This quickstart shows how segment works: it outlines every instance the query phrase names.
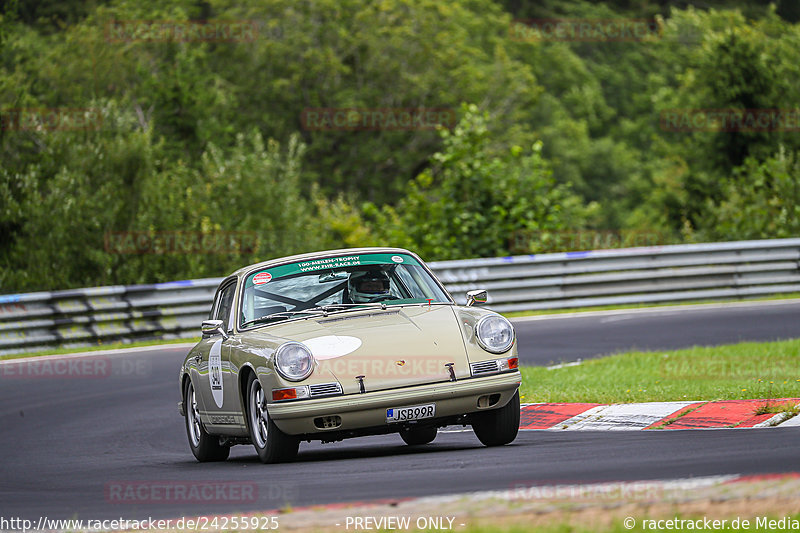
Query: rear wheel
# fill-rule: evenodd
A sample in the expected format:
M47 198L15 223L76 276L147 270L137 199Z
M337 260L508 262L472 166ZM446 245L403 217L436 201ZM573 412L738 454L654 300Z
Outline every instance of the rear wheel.
M517 391L510 401L503 408L472 414L472 427L479 440L486 446L498 446L507 444L513 441L518 434L520 418L520 404L519 391Z
M409 445L423 445L432 442L437 436L437 427L420 427L418 428L405 428L400 431L400 435L404 442Z
M268 416L266 396L260 382L254 374L250 374L247 387L247 405L248 427L251 440L262 463L273 463L289 461L295 458L299 447L299 440L282 432Z
M219 438L208 434L203 427L198 414L196 396L191 379L187 379L184 388L184 406L187 434L191 450L196 459L201 462L223 461L228 458L231 447L220 445Z

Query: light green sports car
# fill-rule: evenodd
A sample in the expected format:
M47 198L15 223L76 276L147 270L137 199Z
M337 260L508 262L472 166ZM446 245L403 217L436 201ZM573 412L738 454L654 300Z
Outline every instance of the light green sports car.
M410 251L394 248L363 248L313 253L276 259L242 268L222 281L216 293L209 319L202 323L202 340L189 352L180 369L180 411L185 420L190 448L198 461L225 461L233 444L252 444L264 463L292 460L297 454L300 440L334 442L345 438L398 432L408 445L423 445L435 440L438 428L448 425L471 425L479 440L487 446L504 445L516 439L520 415L518 355L513 327L503 316L473 306L486 301L486 291L469 291L467 306L458 306L422 260Z

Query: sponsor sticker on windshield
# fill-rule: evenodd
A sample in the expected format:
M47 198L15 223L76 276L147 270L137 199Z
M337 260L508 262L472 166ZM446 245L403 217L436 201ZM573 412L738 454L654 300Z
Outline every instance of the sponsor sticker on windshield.
M300 272L312 271L326 269L337 269L341 268L361 265L361 256L347 256L343 257L327 258L323 259L308 261L296 264L296 265Z
M272 275L268 272L260 272L253 277L253 284L259 285L268 283L272 279Z
M409 255L374 253L376 254L367 254L343 256L315 259L273 267L266 271L262 271L249 278L246 286L257 285L262 285L278 278L309 272L330 271L368 265L391 265L402 264L410 266L421 266L416 259Z

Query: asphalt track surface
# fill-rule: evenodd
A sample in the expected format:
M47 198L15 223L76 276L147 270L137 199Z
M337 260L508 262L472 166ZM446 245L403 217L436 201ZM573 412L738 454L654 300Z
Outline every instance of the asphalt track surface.
M187 348L165 346L99 357L108 364L102 371L67 378L0 375L0 517L105 519L191 516L391 498L417 497L541 484L549 485L661 479L728 474L767 474L797 470L798 427L757 430L587 432L524 431L511 446L484 449L471 432L441 433L433 444L418 448L406 447L397 435L365 438L327 445L302 443L297 463L262 466L250 446L236 446L229 461L199 465L188 450L183 422L175 409L178 399L177 370ZM156 488L167 483L186 487L225 483L242 493L231 502L223 496L206 501L166 501ZM564 338L546 338L544 330L558 337L571 328L572 353L600 327L595 320L559 318L534 335L550 346L567 345ZM735 332L733 337L718 336L707 343L726 343L746 338L755 316L771 312L760 307L756 313L728 313L709 319L712 324L729 323L716 331ZM657 328L677 327L637 317L611 323L632 328L622 343L656 342L662 335L643 336L644 324ZM781 312L797 318L798 306L789 305L763 322L768 331L761 339L792 335L789 327L779 327ZM673 318L692 327L676 335L683 338L707 338L701 330L715 329L701 320L706 314L695 314L690 321L680 312ZM111 491L130 486L147 488L136 501L123 503ZM526 327L519 328L522 347L533 342ZM623 349L621 344L606 343L602 348ZM742 321L740 330L729 324L736 318Z
M554 315L548 318L530 317L513 320L519 341L520 358L525 364L544 365L573 361L633 350L669 350L699 346L710 346L748 341L759 342L800 338L800 303L796 300L778 300L743 304L698 305L632 311L623 310L580 314L582 316Z

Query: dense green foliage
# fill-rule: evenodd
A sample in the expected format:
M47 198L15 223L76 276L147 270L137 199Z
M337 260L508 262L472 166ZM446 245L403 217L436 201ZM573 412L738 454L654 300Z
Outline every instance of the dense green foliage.
M800 100L800 9L793 0L689 3L647 0L521 2L517 0L312 0L47 1L15 0L0 7L0 293L223 275L246 263L296 252L360 245L407 245L428 260L500 255L527 251L511 245L516 234L543 235L580 230L647 232L670 242L799 236L800 138L797 117L792 127L731 131L687 131L665 126L664 117L678 110L793 109ZM304 111L314 109L452 109L456 122L439 128L316 129L304 123ZM258 236L258 246L213 253L122 253L108 247L109 237L126 232L156 236L168 231L203 236L237 231ZM515 20L555 18L583 21L648 19L657 32L641 39L520 39ZM189 21L227 21L228 28L242 22L248 31L238 37L209 39L148 38L116 31L150 21L176 26ZM16 122L20 113L45 118L49 109L74 123L40 124ZM529 252L543 250L531 241Z

